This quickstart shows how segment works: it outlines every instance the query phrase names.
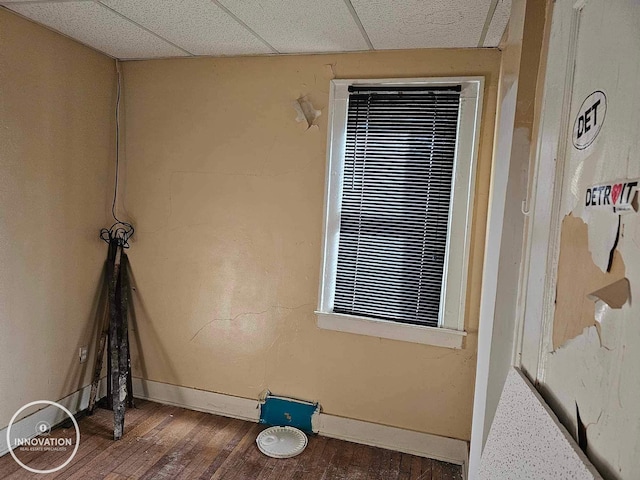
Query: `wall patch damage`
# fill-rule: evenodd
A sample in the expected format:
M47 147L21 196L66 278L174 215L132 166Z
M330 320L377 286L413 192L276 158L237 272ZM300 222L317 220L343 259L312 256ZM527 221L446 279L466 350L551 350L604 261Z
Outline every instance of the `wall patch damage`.
M630 284L628 278L623 278L616 281L589 294L588 298L593 301L597 301L600 300L607 304L610 308L619 309L627 302L630 297Z
M296 120L298 123L302 122L306 122L308 129L316 124L316 120L321 114L321 110L316 110L310 101L307 96L302 96L293 102L293 106L297 113L297 117Z
M570 340L581 334L585 328L599 325L596 321L593 299L596 295L603 295L602 301L610 300L613 305L618 305L623 297L625 302L624 290L628 282L625 277L625 265L619 252L615 250L609 272L602 271L593 261L588 242L588 227L581 219L568 214L562 222L558 271L558 280L556 288L556 302L553 329L553 349L556 350Z

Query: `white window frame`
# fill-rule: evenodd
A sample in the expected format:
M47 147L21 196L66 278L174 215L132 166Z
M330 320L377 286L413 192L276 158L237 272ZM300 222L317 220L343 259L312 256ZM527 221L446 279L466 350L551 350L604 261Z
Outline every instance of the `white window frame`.
M330 88L330 107L328 129L326 185L324 212L324 227L318 308L316 312L318 328L458 349L462 348L465 335L464 326L468 265L474 197L475 174L478 152L484 77L437 77L433 78L390 79L348 79L332 80ZM338 251L348 103L348 87L352 85L391 86L442 86L461 85L460 107L453 174L452 197L450 212L438 327L416 325L345 314L333 313L333 308Z

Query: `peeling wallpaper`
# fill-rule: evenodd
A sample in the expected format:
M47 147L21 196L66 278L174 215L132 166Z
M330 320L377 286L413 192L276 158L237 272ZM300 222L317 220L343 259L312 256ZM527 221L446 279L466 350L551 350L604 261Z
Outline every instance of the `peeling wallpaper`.
M631 290L630 300L617 310L598 299L593 308L593 325L553 352L545 353L545 375L540 386L547 399L569 430L576 433L576 403L586 428L587 454L605 478L636 479L640 470L640 406L638 399L640 392L640 304L637 300L640 296L640 216L636 212L619 217L610 210L585 208L585 193L588 187L622 179L637 179L640 175L640 98L637 94L637 79L640 75L640 16L636 2L629 0L604 1L592 0L581 10L569 130L561 205L561 219L570 214L586 223L587 229L582 240L588 244L590 258L600 271L606 271L613 247L626 267L625 275ZM597 137L589 147L580 150L572 145L571 130L584 112L583 103L595 91L605 91L607 102L606 117ZM568 311L554 318L554 328L574 321ZM580 274L577 268L570 279L578 285L587 285L592 279ZM564 245L559 254L579 262L578 256L571 245ZM556 8L570 12L570 6L559 7L556 3ZM570 28L567 21L562 28Z

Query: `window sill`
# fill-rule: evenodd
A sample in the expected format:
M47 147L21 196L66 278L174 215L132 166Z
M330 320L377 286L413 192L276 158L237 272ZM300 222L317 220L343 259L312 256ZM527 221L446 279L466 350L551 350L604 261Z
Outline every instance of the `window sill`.
M443 328L399 323L343 314L321 312L316 311L318 328L337 331L422 344L455 349L461 349L466 332Z

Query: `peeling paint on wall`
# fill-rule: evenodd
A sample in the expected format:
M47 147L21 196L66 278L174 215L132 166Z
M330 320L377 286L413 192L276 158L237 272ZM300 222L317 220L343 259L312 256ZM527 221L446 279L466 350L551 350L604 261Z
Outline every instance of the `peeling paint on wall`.
M623 295L620 292L622 285L617 283L625 279L625 265L617 250L614 254L610 272L605 272L596 266L589 250L587 225L580 219L570 214L564 218L562 223L560 253L556 294L556 305L553 329L553 347L554 351L563 345L569 340L583 333L586 328L600 325L596 321L594 301L588 295L594 295L605 289L604 296L613 303L617 305ZM616 286L610 291L612 284Z
M600 300L607 304L610 308L619 309L627 302L630 297L630 286L628 278L623 278L597 290L588 295L588 298L594 301Z
M558 283L551 347L544 352L540 364L544 366L538 385L564 424L575 430L578 412L588 434L587 454L605 478L636 480L640 471L640 404L637 400L640 393L640 310L634 298L640 295L640 225L635 196L628 186L640 177L640 96L634 94L640 74L640 20L637 2L633 0L591 0L575 11L572 2L555 2L545 89L545 106L551 111L565 99L569 101L565 124L560 128L551 122L555 117L544 118L542 132L543 144L541 151L550 152L549 145L558 146L558 161L562 164L561 221L568 214L585 222L579 228L580 252L572 245L561 247ZM564 137L561 128L574 126L577 140L582 120L584 128L588 122L584 99L597 90L606 92L607 100L606 120L594 141L576 146L570 137ZM595 306L595 328L587 328L559 348L557 335L571 323L571 317L581 317L587 326L594 317ZM559 301L565 299L563 288L581 297L573 312ZM620 201L629 214L618 215ZM572 20L577 13L580 27L575 30ZM604 275L611 257L611 274ZM560 235L565 236L566 224L562 222ZM601 103L597 111L599 124L601 118ZM575 61L566 62L575 52ZM617 298L609 298L612 288ZM593 289L581 288L592 283ZM594 279L604 280L595 286ZM624 267L624 273L616 268Z
M330 63L324 65L326 75L328 79L335 79L336 77L335 66L336 68L337 63Z
M302 96L296 100L293 104L293 106L297 114L296 120L298 123L302 122L306 122L308 129L316 125L316 120L321 114L321 110L316 110L307 96Z
M578 404L576 401L576 406L577 440L578 445L583 452L587 451L588 442L587 437L587 428L584 424L581 418Z

